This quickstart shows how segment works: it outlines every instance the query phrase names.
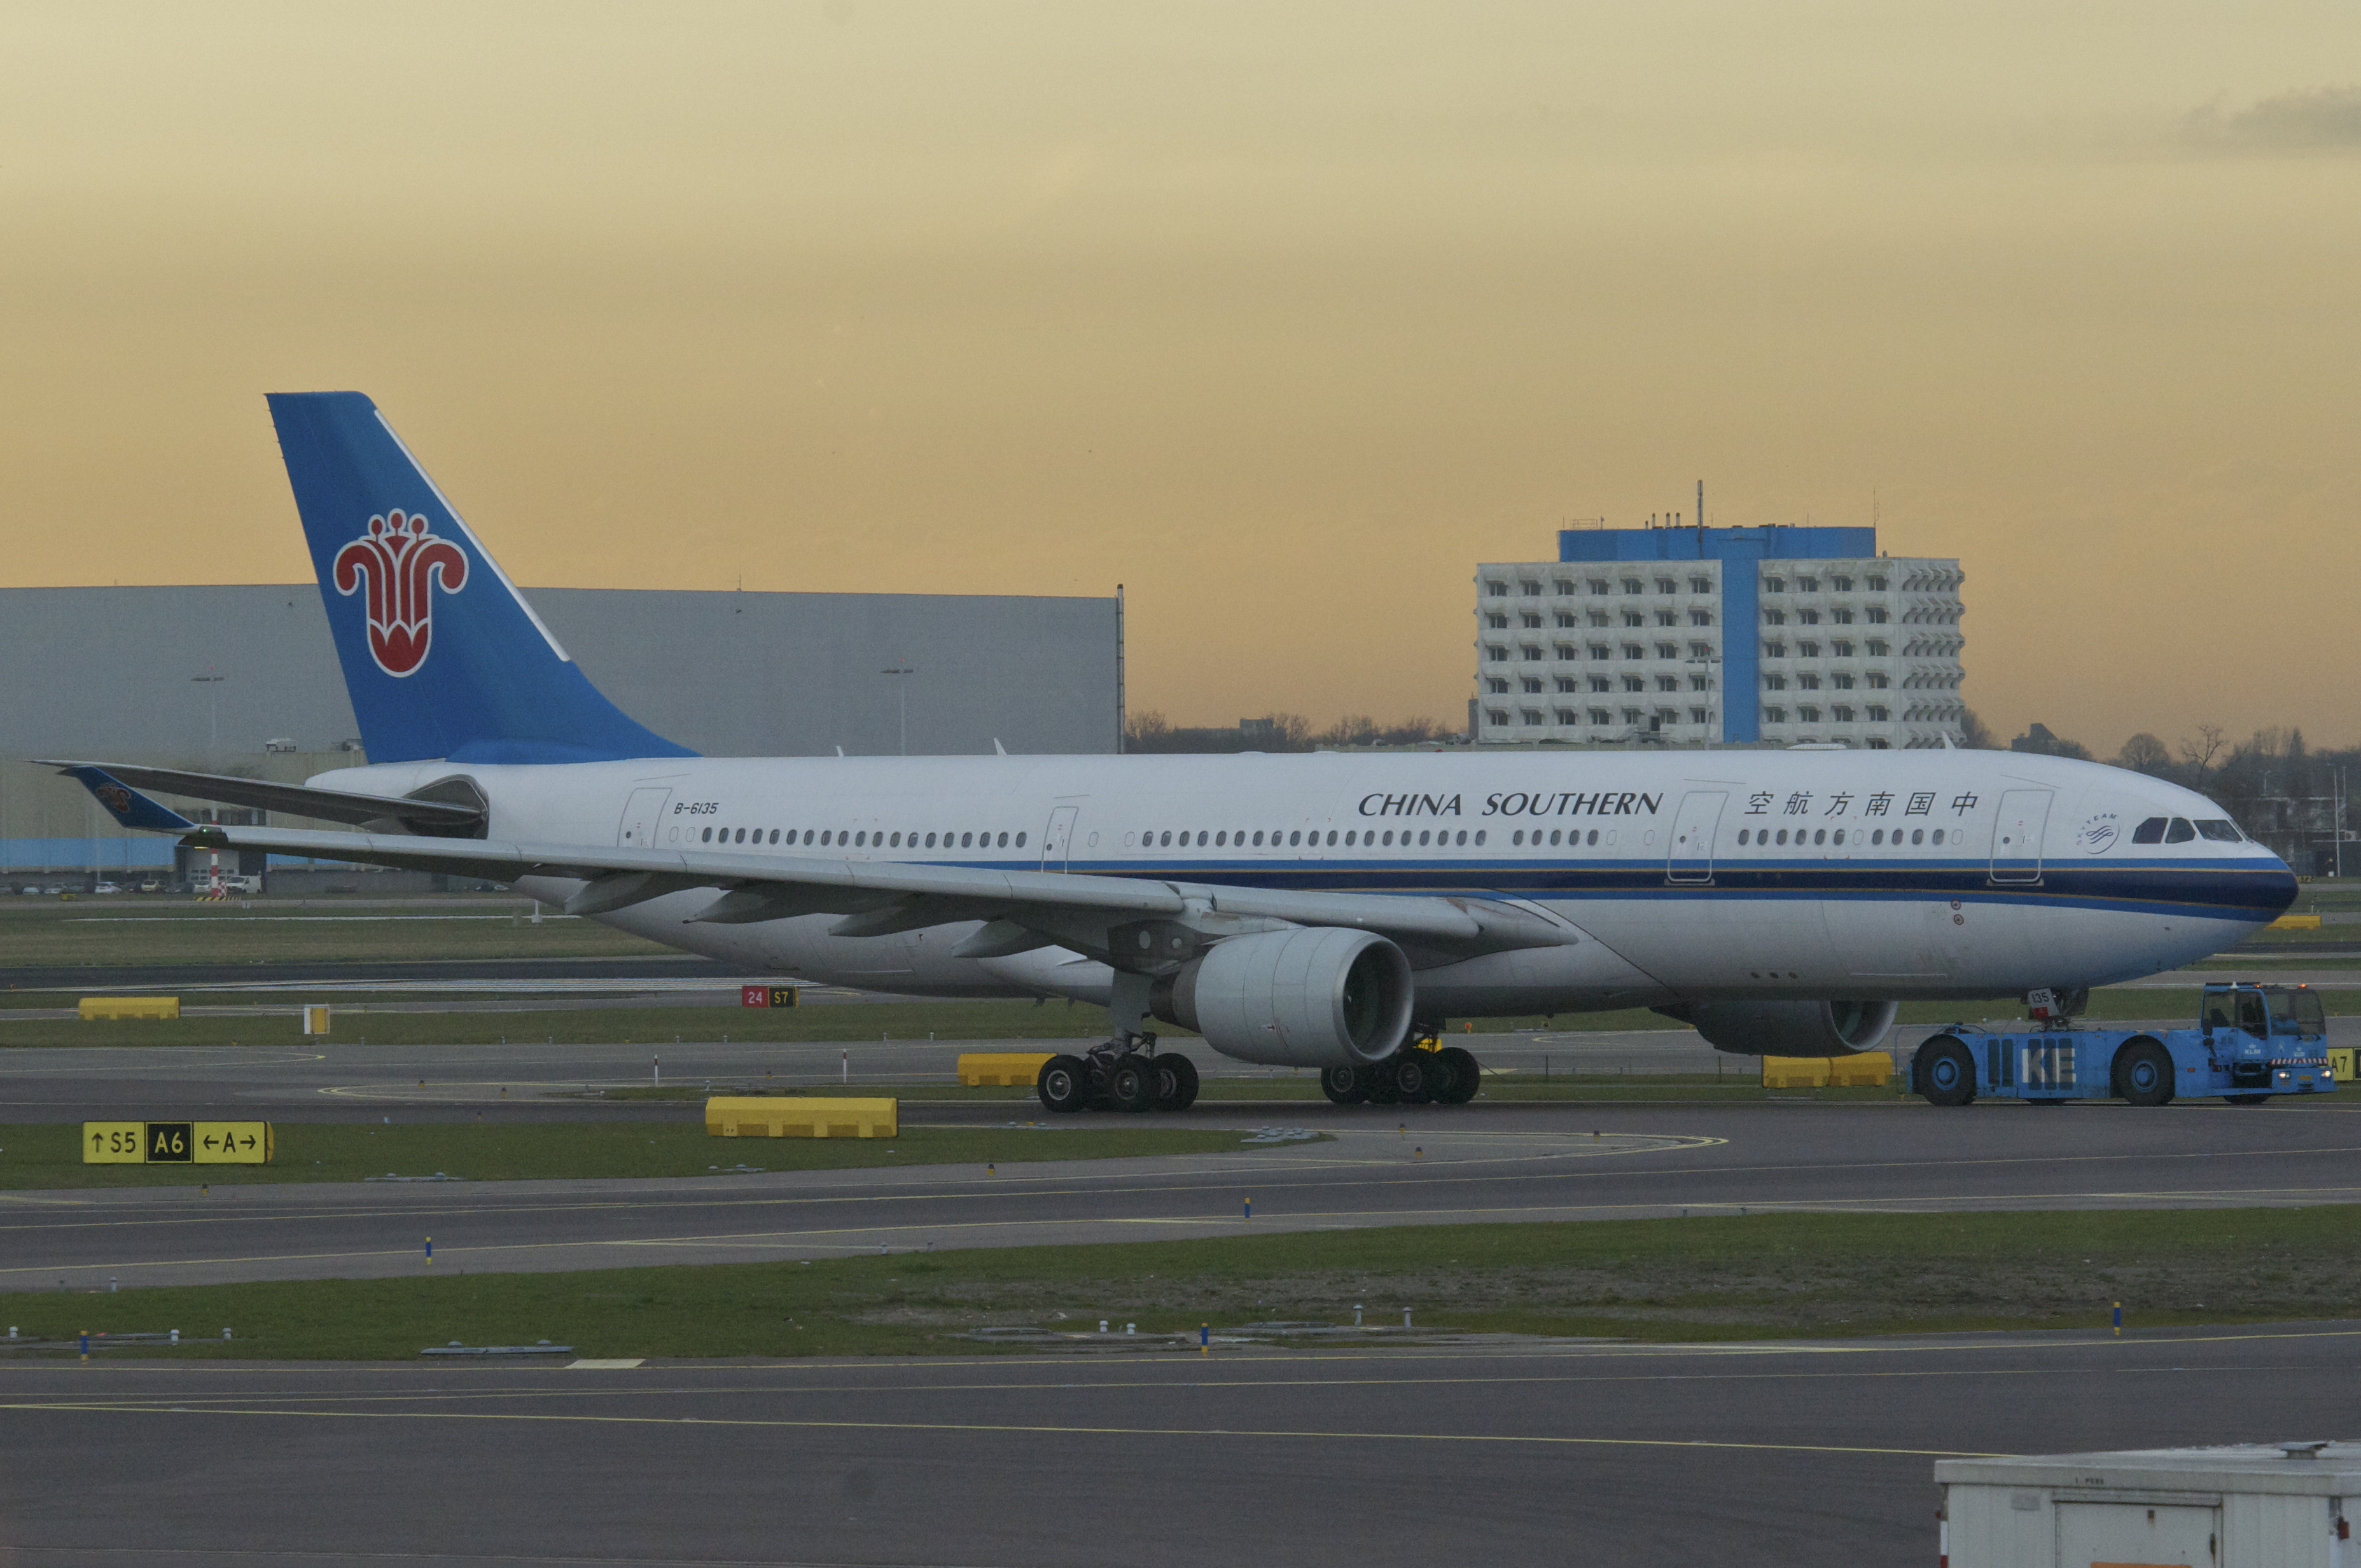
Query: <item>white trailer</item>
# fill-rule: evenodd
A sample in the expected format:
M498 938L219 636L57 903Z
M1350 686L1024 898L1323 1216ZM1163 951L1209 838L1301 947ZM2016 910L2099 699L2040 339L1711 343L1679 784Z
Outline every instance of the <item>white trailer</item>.
M1934 1476L1942 1490L1940 1562L1951 1568L2361 1568L2350 1520L2361 1508L2361 1441L2304 1442L1938 1461Z

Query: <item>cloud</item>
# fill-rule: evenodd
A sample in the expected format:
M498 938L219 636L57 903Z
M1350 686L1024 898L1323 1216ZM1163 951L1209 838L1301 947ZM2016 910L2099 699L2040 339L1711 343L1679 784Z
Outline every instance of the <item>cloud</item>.
M2212 104L2189 115L2184 126L2192 143L2216 150L2263 151L2361 150L2361 85L2290 92L2262 100L2244 109L2227 114Z

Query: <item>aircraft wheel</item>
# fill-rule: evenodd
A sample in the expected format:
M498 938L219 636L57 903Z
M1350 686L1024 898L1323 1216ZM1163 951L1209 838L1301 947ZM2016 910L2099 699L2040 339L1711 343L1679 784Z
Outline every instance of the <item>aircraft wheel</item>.
M1054 1113L1069 1113L1082 1111L1089 1098L1089 1069L1086 1062L1074 1055L1060 1054L1045 1062L1037 1077L1037 1095L1045 1108Z
M1940 1106L1965 1106L1975 1099L1975 1063L1966 1045L1952 1036L1938 1036L1924 1043L1918 1053L1916 1076L1924 1087L1922 1091L1928 1102Z
M1323 1069L1321 1075L1321 1085L1324 1095L1333 1103L1347 1106L1366 1102L1370 1097L1369 1075L1367 1069L1350 1065L1340 1065Z
M1480 1064L1471 1052L1458 1047L1448 1047L1437 1054L1452 1071L1453 1080L1447 1091L1438 1091L1435 1097L1438 1102L1455 1105L1467 1103L1475 1096L1480 1086Z
M1379 1069L1390 1076L1400 1102L1407 1104L1422 1104L1432 1102L1441 1073L1432 1053L1412 1049L1400 1052Z
M1178 1112L1187 1110L1198 1096L1199 1081L1197 1070L1190 1058L1177 1052L1168 1052L1154 1057L1153 1063L1158 1087L1154 1109L1161 1111Z
M1152 1110L1157 1102L1160 1076L1149 1058L1134 1053L1120 1059L1109 1072L1108 1093L1115 1110L1127 1113L1136 1113Z
M2174 1096L2173 1059L2158 1041L2141 1039L2129 1042L2119 1054L2114 1069L2116 1091L2130 1105L2144 1107L2158 1107L2169 1103Z

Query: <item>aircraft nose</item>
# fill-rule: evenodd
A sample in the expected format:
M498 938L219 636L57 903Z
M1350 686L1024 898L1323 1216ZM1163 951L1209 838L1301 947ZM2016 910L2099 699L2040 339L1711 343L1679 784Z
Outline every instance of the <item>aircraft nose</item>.
M2273 856L2270 861L2271 870L2262 879L2266 893L2263 904L2275 917L2292 905L2299 892L2299 882L2295 873L2279 857Z

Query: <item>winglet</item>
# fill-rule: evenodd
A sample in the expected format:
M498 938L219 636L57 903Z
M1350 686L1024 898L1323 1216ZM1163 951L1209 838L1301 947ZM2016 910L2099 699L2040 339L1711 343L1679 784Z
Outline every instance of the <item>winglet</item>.
M60 772L81 782L124 828L162 832L185 831L197 826L194 822L115 779L103 769L86 764L63 768Z

